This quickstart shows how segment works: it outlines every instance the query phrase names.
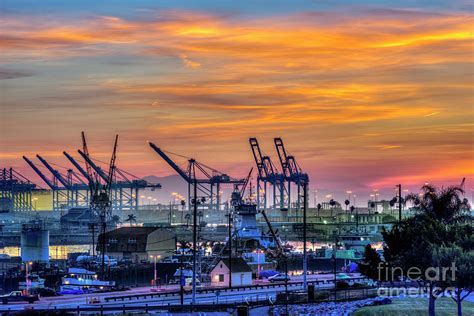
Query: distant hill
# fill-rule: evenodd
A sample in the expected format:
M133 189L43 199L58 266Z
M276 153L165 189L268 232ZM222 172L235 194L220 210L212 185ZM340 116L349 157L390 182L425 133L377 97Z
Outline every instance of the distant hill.
M147 181L154 184L159 183L161 184L162 188L151 192L147 191L142 195L151 196L157 198L159 203L168 203L173 200L172 193L174 192L178 193L186 197L188 188L187 184L181 177L177 175L173 175L161 177L150 175L142 178Z

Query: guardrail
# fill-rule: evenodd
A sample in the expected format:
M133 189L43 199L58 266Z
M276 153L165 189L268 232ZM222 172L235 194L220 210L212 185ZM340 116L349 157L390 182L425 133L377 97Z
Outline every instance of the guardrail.
M267 289L285 286L285 282L275 282L277 283L261 284L252 285L244 286L236 286L231 288L215 287L211 288L197 289L197 294L203 294L214 293L217 291L226 293L227 292L237 292L249 290ZM104 298L105 302L130 301L134 299L161 298L173 296L180 295L180 291L169 291L165 292L153 293L138 294L126 295L122 296L108 297ZM327 280L308 280L308 284L320 285L323 284L334 284L334 279L329 279ZM369 279L365 277L359 277L342 280L336 280L339 281L369 281ZM294 282L288 282L288 286L302 286L304 282L302 281L298 281ZM185 291L185 293L190 293L190 291Z
M78 315L82 312L87 313L99 312L101 316L105 312L117 311L126 314L127 311L143 311L146 313L155 310L184 311L214 311L217 309L224 309L235 308L243 303L237 303L233 304L229 303L224 304L207 304L185 305L175 305L149 306L147 303L142 306L128 306L124 304L121 306L113 306L101 305L69 307L65 308L47 307L38 307L32 306L29 308L22 310L15 310L11 309L5 310L0 310L0 315L16 315L20 312L30 311L28 312L41 311L45 311L71 313L77 313ZM253 301L245 305L250 306L256 306L267 305L270 304L266 301L257 302Z

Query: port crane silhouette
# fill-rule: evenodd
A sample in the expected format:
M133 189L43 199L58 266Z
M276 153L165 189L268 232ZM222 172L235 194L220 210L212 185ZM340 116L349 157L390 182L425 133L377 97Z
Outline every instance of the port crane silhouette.
M207 165L197 161L196 159L173 153L162 149L151 142L149 142L149 146L174 170L188 183L188 206L191 207L191 188L196 182L198 194L202 195L202 204L208 200L210 209L220 210L221 202L220 191L223 184L242 185L246 180L234 178ZM168 155L172 155L187 159L187 167L185 171Z
M105 280L105 263L106 241L107 222L111 219L111 192L116 170L116 156L118 139L118 135L115 136L115 140L107 175L104 171L92 167L93 163L90 157L84 132L82 132L83 150L78 150L79 154L84 158L89 181L90 197L91 195L90 204L91 210L98 215L101 232L101 237L99 240L99 246L101 253L101 277ZM101 181L102 178L105 181Z
M285 178L284 174L278 172L276 167L269 156L262 154L262 151L256 138L249 138L249 142L257 168L257 210L266 209L267 205L267 184L271 185L273 189L273 203L272 208L275 212L278 203L280 210L288 210L285 207L285 194L286 196Z
M308 174L302 172L301 168L297 162L295 157L287 152L284 146L282 138L274 138L274 142L276 149L280 162L285 180L287 181L288 205L290 209L291 193L291 184L294 183L297 188L297 193L296 210L300 210L303 201L303 197L301 191L305 185L309 184L309 178Z

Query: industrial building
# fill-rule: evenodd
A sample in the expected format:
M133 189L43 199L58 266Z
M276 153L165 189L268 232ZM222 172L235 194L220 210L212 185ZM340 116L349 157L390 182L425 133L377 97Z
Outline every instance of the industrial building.
M165 228L134 226L129 227L122 227L109 231L105 233L106 254L117 259L129 259L134 262L138 262L148 260L151 256L164 258L176 250L176 236L174 232ZM104 239L103 234L99 234L99 244ZM100 250L98 245L97 250Z

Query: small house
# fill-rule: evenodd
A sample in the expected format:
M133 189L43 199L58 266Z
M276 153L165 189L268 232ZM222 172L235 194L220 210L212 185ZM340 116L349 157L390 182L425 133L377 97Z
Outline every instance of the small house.
M252 270L246 262L241 258L233 258L229 265L229 258L222 258L213 268L211 271L211 286L229 286L230 277L232 281L232 286L241 286L252 285ZM231 276L230 275L230 269L231 271Z

